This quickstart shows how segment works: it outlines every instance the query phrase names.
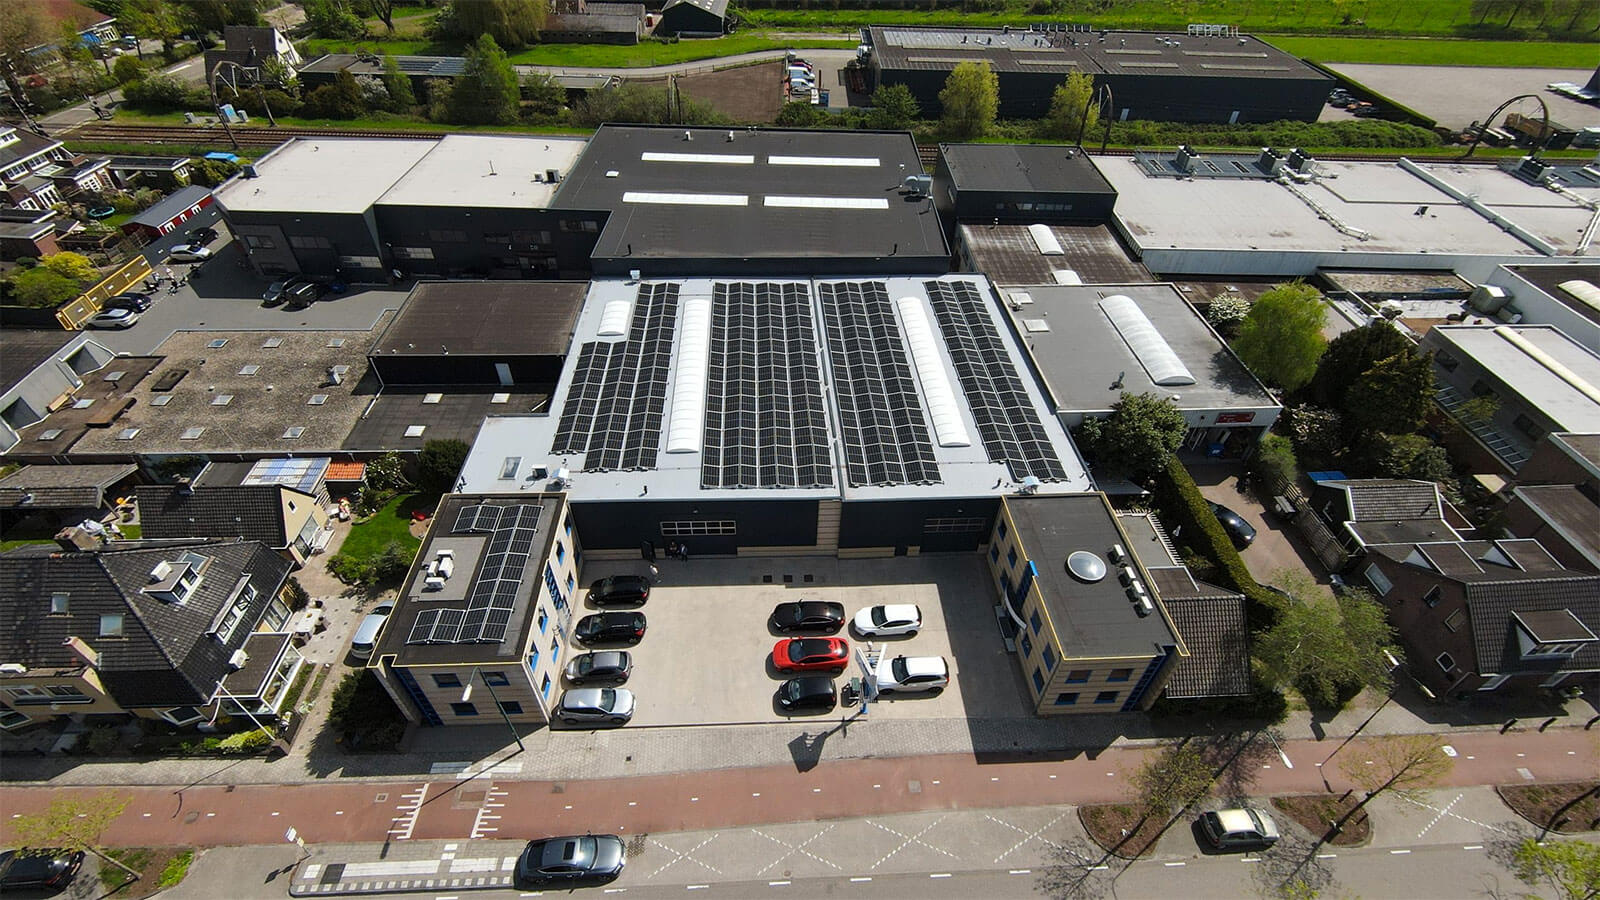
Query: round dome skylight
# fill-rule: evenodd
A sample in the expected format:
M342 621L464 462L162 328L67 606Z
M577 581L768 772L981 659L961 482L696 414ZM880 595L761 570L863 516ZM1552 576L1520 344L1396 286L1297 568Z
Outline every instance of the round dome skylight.
M1071 552L1066 561L1066 568L1074 577L1081 581L1090 583L1097 582L1104 578L1107 572L1107 567L1104 561L1094 553L1082 550Z

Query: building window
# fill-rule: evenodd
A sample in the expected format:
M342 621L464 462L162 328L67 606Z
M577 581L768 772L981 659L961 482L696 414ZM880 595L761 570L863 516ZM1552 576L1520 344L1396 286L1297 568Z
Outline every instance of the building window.
M1423 602L1430 608L1435 607L1439 604L1442 594L1442 587L1439 585L1435 585L1426 592L1422 598Z
M1047 672L1053 670L1056 664L1057 660L1054 650L1050 645L1046 644L1041 651L1041 659Z
M102 614L100 618L99 637L124 637L124 614L117 613L115 614Z
M731 536L737 533L736 520L698 520L661 521L660 532L663 537L712 536Z
M485 233L483 236L483 242L487 244L500 245L508 245L512 242L509 233Z
M1435 351L1434 359L1436 363L1446 371L1454 371L1459 364L1455 358L1442 349Z
M997 535L1000 540L1004 540L1008 534L1008 528L1006 520L1002 519L998 522L997 529Z
M65 614L69 612L69 592L57 592L52 594L50 612L53 614Z
M1024 657L1031 657L1033 654L1033 647L1031 639L1025 631L1021 636L1020 644Z
M468 241L466 231L453 229L433 229L429 231L429 236L432 241L440 243L455 243Z
M527 665L530 671L536 669L540 656L540 650L536 646L531 649L527 662Z
M550 692L552 682L548 674L543 676L541 684L541 694L544 698L548 699Z
M460 717L468 717L477 716L478 714L475 704L468 702L452 702L450 705L454 715Z
M326 237L307 235L300 236L292 235L287 238L291 247L297 249L332 249L332 244Z
M1038 611L1034 611L1030 617L1030 625L1034 634L1039 635L1042 629L1042 619Z
M492 687L500 687L509 685L509 680L506 674L502 671L485 671L480 673L485 684Z
M987 523L985 519L973 517L937 517L924 519L923 530L925 534L950 534L981 533Z
M1536 441L1543 437L1548 431L1523 413L1519 414L1513 419L1513 425L1521 432L1530 439Z
M520 702L514 701L501 701L499 705L502 712L507 715L519 715L524 713Z
M1075 692L1066 692L1058 694L1053 705L1062 706L1076 705L1080 695Z
M566 579L566 586L568 593L575 591L575 576L569 572Z
M537 618L539 629L542 635L548 630L548 613L541 607L538 612L538 618Z
M229 604L218 620L213 632L219 641L226 643L230 640L238 626L243 620L258 598L258 593L245 577L241 582Z
M1096 704L1112 704L1117 702L1120 693L1116 691L1102 691L1097 694L1095 701Z
M1110 671L1107 680L1110 682L1125 682L1130 680L1133 670L1130 668L1117 668Z
M72 685L52 685L47 687L48 692L55 697L67 700L86 700L87 696L78 688Z
M269 237L265 236L245 234L242 237L248 247L252 249L267 250L276 250L276 243Z
M558 563L564 563L566 556L566 549L564 545L561 541L556 541L556 555Z
M503 480L514 479L520 466L521 460L521 456L516 457L508 457L504 458L499 478Z
M462 683L458 675L454 673L447 673L443 674L435 674L432 676L435 686L439 688L446 688L461 687Z
M990 554L991 561L998 562L999 556L999 548L997 544L991 547Z
M1471 387L1471 392L1476 397L1486 397L1497 398L1498 396L1494 389L1486 382L1481 379L1476 379Z
M1032 672L1032 680L1034 687L1036 693L1042 693L1045 687L1045 680L1040 670L1036 668Z
M1015 568L1018 557L1015 548L1008 548L1007 554L1008 566L1010 568Z
M1094 671L1087 669L1078 669L1076 670L1070 670L1065 679L1066 683L1084 683L1090 680Z
M1443 652L1438 655L1435 661L1443 671L1447 673L1455 668L1455 664L1452 656L1447 652Z
M1457 609L1448 615L1444 623L1445 627L1452 632L1460 631L1459 630L1464 619L1464 613L1462 609Z
M1386 596L1393 587L1392 583L1376 564L1368 565L1364 574L1366 579L1378 593L1381 596Z

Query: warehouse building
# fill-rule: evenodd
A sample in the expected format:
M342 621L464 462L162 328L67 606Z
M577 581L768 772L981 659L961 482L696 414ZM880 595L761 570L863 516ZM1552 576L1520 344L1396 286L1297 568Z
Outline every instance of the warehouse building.
M960 220L998 224L1074 222L1096 224L1110 221L1117 194L1086 153L1065 145L957 144L945 143L939 145L939 156L932 182L935 204L950 227Z
M413 288L400 312L372 346L369 356L371 367L387 389L405 386L507 386L554 383L561 370L586 289L583 282L479 282L423 282Z
M1075 71L1092 75L1097 86L1111 88L1110 117L1119 120L1142 119L1169 121L1242 123L1287 120L1316 121L1335 82L1332 77L1260 40L1218 26L1209 34L1091 31L1084 27L1033 25L1028 30L885 26L863 28L861 50L870 71L868 89L901 83L910 89L926 115L937 115L942 106L938 96L954 66L964 62L986 62L999 78L1000 117L1037 118L1047 113L1053 91Z

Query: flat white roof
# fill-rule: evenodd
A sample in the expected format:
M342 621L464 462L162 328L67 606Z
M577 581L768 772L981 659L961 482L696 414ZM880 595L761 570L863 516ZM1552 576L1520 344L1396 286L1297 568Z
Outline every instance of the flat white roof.
M259 177L234 179L215 193L218 200L229 211L256 212L363 213L432 150L439 142L432 140L340 138L294 138L254 164Z
M542 209L548 206L557 186L545 181L547 169L556 169L563 177L568 174L587 142L583 139L500 135L450 134L441 140L377 201L394 205L461 207L489 207Z
M1473 360L1477 365L1490 372L1530 404L1557 422L1564 431L1583 433L1600 432L1600 404L1541 361L1530 355L1502 333L1503 328L1518 335L1593 389L1600 388L1600 357L1577 343L1558 329L1548 326L1452 326L1433 327L1433 334L1455 348L1452 352Z

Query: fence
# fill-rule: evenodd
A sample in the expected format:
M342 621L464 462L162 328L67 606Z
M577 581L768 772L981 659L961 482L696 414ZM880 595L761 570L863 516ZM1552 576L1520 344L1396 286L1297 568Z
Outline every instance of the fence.
M1293 503L1296 511L1292 521L1322 563L1331 572L1340 572L1349 563L1349 554L1325 522L1315 515L1300 487L1275 473L1263 473L1258 485L1266 496L1259 498L1270 510L1273 496L1283 496Z
M67 330L81 330L86 322L100 311L108 298L141 284L153 272L148 261L143 255L138 255L74 300L57 309L55 316L61 327Z

